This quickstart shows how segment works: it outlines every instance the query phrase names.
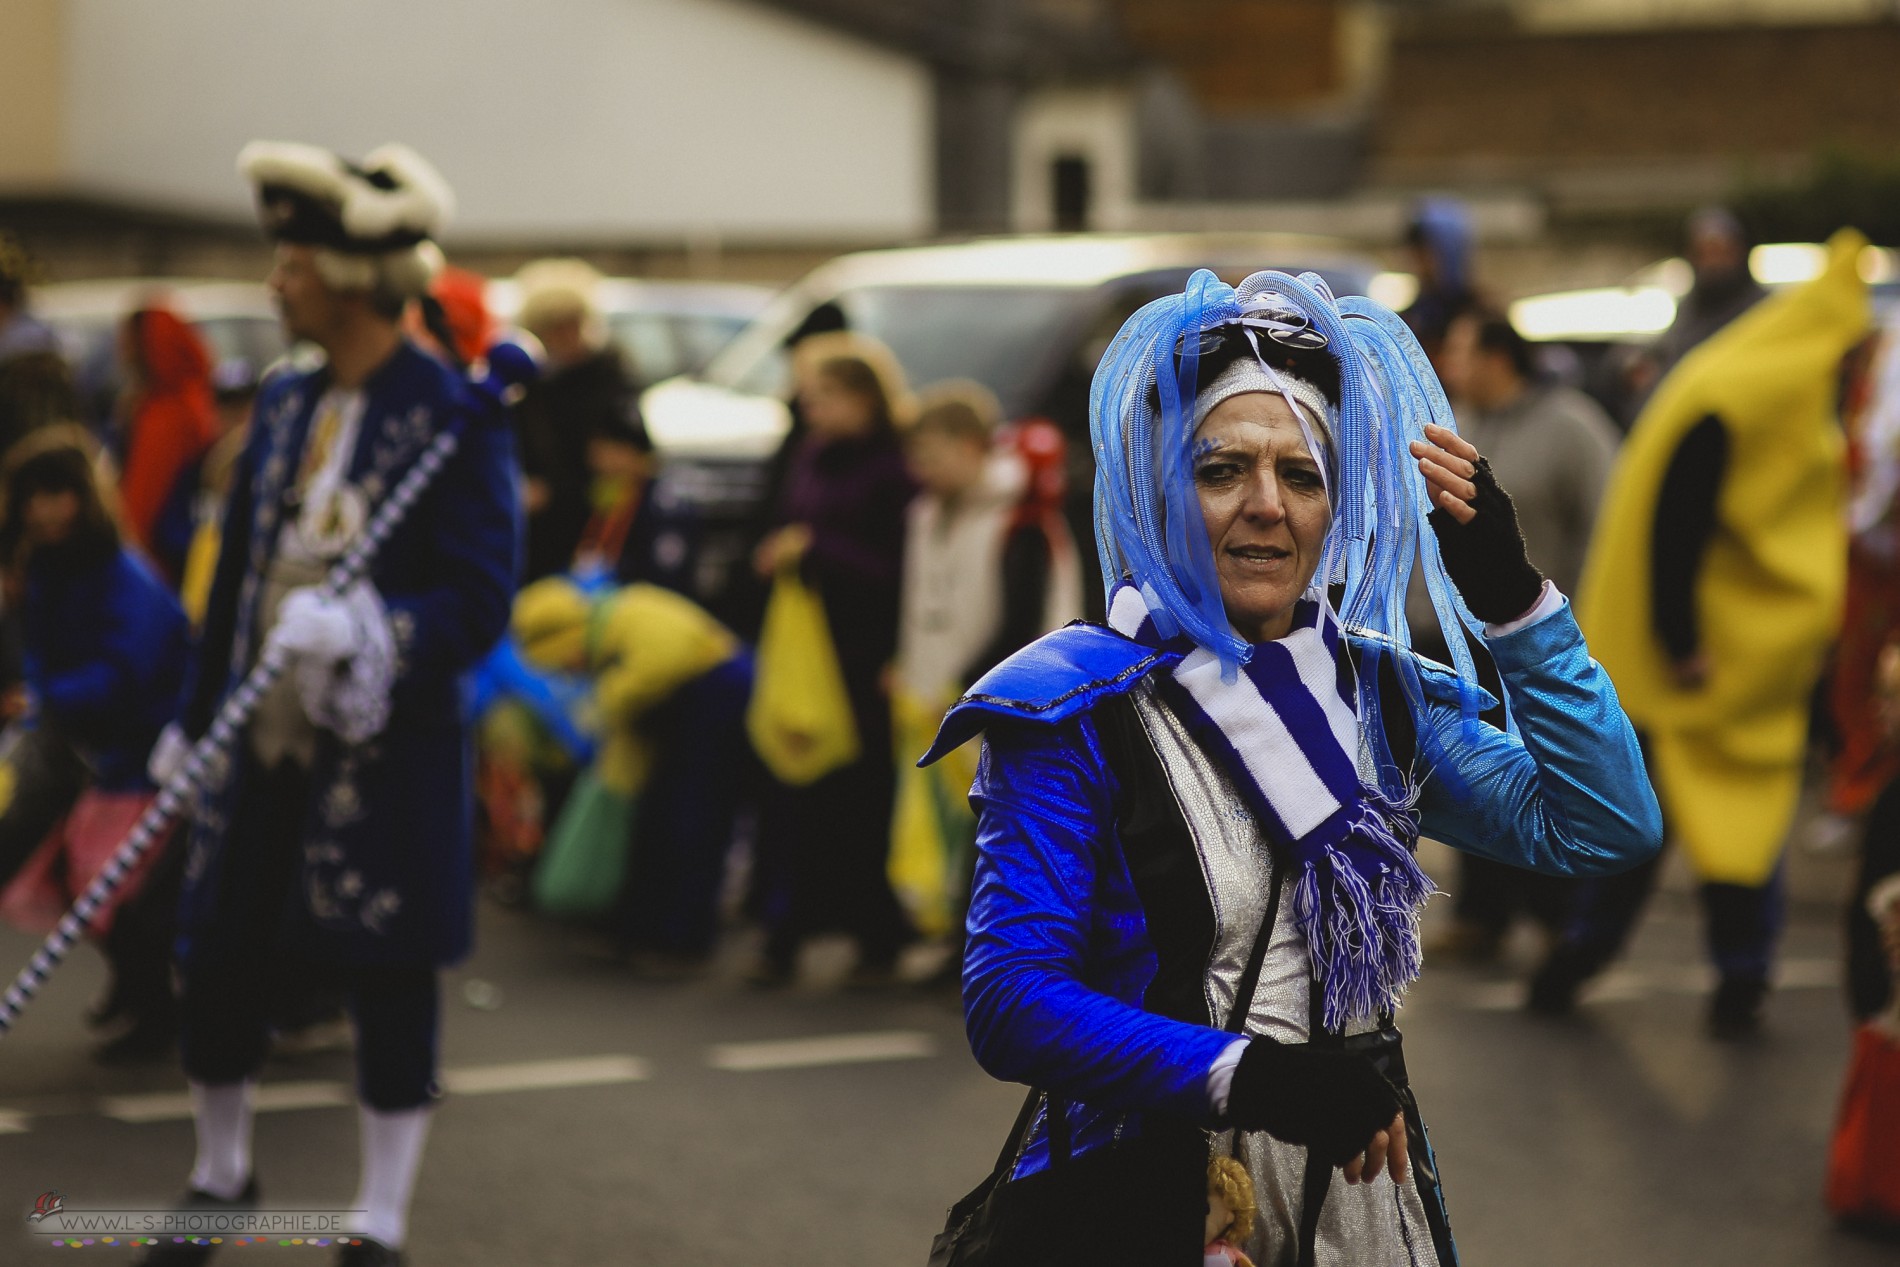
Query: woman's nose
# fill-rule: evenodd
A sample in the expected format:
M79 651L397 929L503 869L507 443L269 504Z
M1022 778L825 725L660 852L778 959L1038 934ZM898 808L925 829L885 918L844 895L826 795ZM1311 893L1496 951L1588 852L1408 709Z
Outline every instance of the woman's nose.
M1278 479L1272 471L1266 471L1256 475L1248 485L1247 496L1242 508L1243 515L1251 521L1269 523L1277 522L1284 518L1284 506Z

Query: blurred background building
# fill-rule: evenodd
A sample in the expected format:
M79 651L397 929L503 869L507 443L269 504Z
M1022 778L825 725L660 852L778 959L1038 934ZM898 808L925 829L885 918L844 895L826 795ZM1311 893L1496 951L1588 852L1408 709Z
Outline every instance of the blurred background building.
M1893 190L1892 139L1900 128L1900 7L1889 0L474 0L390 6L347 0L315 7L230 0L12 0L0 56L0 211L61 275L254 273L257 249L230 156L252 135L293 135L359 153L396 134L437 158L463 200L450 246L492 272L547 250L580 251L614 272L783 279L840 249L986 231L1261 229L1327 232L1376 246L1398 241L1411 199L1426 189L1460 194L1471 204L1489 275L1507 293L1618 280L1671 244L1683 210L1713 199L1762 200L1794 186L1838 201Z

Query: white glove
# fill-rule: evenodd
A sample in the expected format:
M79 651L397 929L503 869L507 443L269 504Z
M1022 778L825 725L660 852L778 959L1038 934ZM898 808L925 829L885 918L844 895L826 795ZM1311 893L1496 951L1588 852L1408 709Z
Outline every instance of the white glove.
M317 725L332 731L350 745L360 744L380 733L389 720L389 694L396 672L396 646L387 613L379 594L368 582L358 581L337 598L327 598L314 588L300 588L286 595L269 639L295 655L291 671L307 716Z
M279 606L277 620L269 635L270 642L283 647L300 659L332 664L352 654L354 627L347 595L328 598L316 587L302 587L289 592Z
M162 730L148 758L147 773L153 784L162 787L170 783L183 768L191 751L194 746L177 723L169 723Z

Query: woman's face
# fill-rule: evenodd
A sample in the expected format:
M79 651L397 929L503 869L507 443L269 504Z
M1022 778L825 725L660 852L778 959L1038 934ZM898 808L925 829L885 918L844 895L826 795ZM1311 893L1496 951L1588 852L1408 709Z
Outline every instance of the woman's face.
M872 429L876 417L874 403L864 395L847 387L832 375L820 371L810 375L800 390L799 401L801 412L813 433L826 438L841 438L867 434Z
M1308 448L1298 420L1285 400L1278 395L1252 392L1228 398L1211 411L1194 435L1193 473L1226 612L1235 629L1250 642L1283 637L1290 629L1295 604L1308 587L1317 568L1332 515L1320 468Z

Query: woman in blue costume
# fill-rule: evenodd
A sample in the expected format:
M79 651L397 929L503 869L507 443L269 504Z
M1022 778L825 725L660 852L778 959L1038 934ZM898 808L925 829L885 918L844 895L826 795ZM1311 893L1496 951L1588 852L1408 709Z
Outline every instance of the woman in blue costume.
M1512 505L1477 452L1450 429L1451 413L1414 338L1393 314L1362 298L1336 301L1317 276L1261 273L1232 288L1206 272L1130 317L1095 375L1091 408L1099 550L1110 585L1108 627L1071 624L999 665L953 708L927 761L981 732L987 737L973 797L981 825L963 979L967 1029L977 1058L992 1075L1038 1088L999 1169L998 1209L1014 1184L1072 1164L1112 1186L1141 1157L1140 1212L1117 1197L1105 1219L1065 1218L1051 1261L1198 1262L1208 1150L1240 1157L1254 1177L1260 1217L1248 1252L1258 1264L1455 1264L1435 1163L1407 1084L1392 1015L1419 969L1418 916L1432 889L1412 855L1420 831L1477 854L1555 875L1597 875L1629 868L1658 851L1661 819L1631 730L1607 677L1590 658L1566 601L1527 560ZM1451 669L1410 653L1402 599L1414 564L1423 565L1441 622L1482 635L1502 678L1511 727L1491 728L1462 636Z

